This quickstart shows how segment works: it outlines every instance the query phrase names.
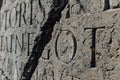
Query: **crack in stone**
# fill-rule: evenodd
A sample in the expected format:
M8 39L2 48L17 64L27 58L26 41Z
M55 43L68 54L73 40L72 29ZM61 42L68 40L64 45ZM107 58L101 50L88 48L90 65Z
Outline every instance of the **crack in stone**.
M34 41L35 42L33 47L32 52L28 60L28 61L24 67L23 74L22 72L21 79L19 80L30 80L32 76L32 75L34 72L38 64L39 59L41 56L45 46L48 44L51 39L54 26L56 23L57 21L58 23L61 17L61 13L68 3L69 0L53 0L52 8L51 9L48 15L48 19L47 20L44 24L41 29L42 33L38 35Z

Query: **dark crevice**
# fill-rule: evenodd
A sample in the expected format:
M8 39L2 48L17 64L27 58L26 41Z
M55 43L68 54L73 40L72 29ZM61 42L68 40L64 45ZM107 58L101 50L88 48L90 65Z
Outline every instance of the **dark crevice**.
M65 7L68 3L68 0L53 0L52 8L49 13L48 15L48 19L47 20L44 24L41 29L42 33L38 35L34 41L35 42L33 47L32 52L28 60L28 61L24 67L23 74L22 72L21 79L19 80L30 80L32 76L32 75L34 72L38 64L39 59L41 56L43 52L44 48L49 42L50 41L52 36L53 28L56 23L57 22L59 21L61 17L61 13Z
M91 60L91 67L96 67L96 57L95 59L96 53L95 54L96 44L96 29L93 29L92 32L92 40L91 53L92 51Z
M110 4L109 0L104 0L104 7L103 11L105 11L109 9L110 9Z
M30 1L31 7L30 6L31 11L30 16L31 16L30 23L31 26L32 24L32 15L33 9L32 4L33 6L33 0Z
M2 6L3 0L0 0L0 11Z

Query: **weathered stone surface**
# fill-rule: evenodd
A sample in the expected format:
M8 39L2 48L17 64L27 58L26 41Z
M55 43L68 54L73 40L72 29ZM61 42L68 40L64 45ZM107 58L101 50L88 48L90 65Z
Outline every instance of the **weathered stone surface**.
M67 0L1 0L0 3L0 80L28 80L29 77L32 80L119 80L120 76L120 26L120 11L119 6L120 0L69 0L67 3Z

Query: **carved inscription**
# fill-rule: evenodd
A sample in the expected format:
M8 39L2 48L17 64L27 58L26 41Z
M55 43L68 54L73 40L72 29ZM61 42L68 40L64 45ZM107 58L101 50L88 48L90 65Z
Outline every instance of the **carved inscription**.
M100 27L96 28L84 28L87 29L92 29L92 44L90 48L91 48L91 55L92 53L91 58L91 67L96 67L96 30L99 29L106 28L104 27Z
M56 0L54 1L53 2L53 8L49 11L48 18L44 24L41 29L42 33L37 36L34 41L36 41L33 43L35 43L32 49L32 52L28 60L28 61L24 67L24 69L20 80L30 80L32 76L32 75L34 72L38 64L39 59L41 56L45 47L49 42L51 39L54 26L56 23L57 21L58 23L61 18L61 13L64 9L68 3L68 0L64 0L60 1ZM54 3L55 1L55 5Z
M42 18L46 17L45 16L45 13L44 8L38 6L42 6L39 1L39 4L38 1L29 0L31 1L29 2L25 2L17 3L14 7L13 5L12 9L8 9L2 12L1 11L0 18L0 23L2 23L2 29L0 26L1 30L15 29L19 27L22 27L26 25L31 25L35 24L35 20L36 22L40 22L40 23L44 20ZM37 20L39 19L35 16L38 16L38 12L41 16L42 13L41 19L42 20ZM35 5L36 3L37 5L33 7L33 1ZM39 10L36 10L36 11L35 10L36 6L38 9ZM32 6L28 8L27 6L29 6L30 5ZM29 10L29 16L28 13L25 12L28 12ZM36 13L33 13L33 11L36 12ZM43 8L41 9L40 10L39 8Z
M120 1L118 0L104 0L104 6L103 11L110 9L113 9L120 8Z
M35 26L39 24L37 23L42 23L44 16L45 18L44 8L43 8L41 3L40 0L28 0L30 1L24 0L25 1L8 0L8 2L5 0L1 0L0 3L0 37L0 53L3 55L0 55L0 67L4 72L5 73L1 75L6 77L6 79L5 80L19 80L27 58L31 54L34 40L35 37L37 32L36 33L37 27ZM11 2L12 2L10 6L11 7L8 7L8 3ZM40 16L40 20L38 17L35 16ZM2 4L3 6L3 8L1 8ZM0 80L1 80L1 78L0 76ZM4 80L4 78L2 79L3 80ZM34 27L33 25L34 23ZM2 2L3 1L5 2ZM6 9L3 9L4 8Z
M110 1L108 0L104 0L104 7L103 11L110 9Z
M71 62L74 57L76 53L77 44L76 41L75 37L71 31L68 30L64 30L60 32L57 37L56 42L55 49L57 58L62 61L66 63L67 63Z
M17 35L12 35L14 34L7 36L0 36L0 51L2 52L13 53L17 54L19 51L22 52L27 52L29 57L30 51L31 53L30 48L32 44L33 38L32 40L30 36L35 36L35 33L26 33L28 34L22 33L24 34L19 35L21 34ZM26 41L26 37L27 39L29 41Z

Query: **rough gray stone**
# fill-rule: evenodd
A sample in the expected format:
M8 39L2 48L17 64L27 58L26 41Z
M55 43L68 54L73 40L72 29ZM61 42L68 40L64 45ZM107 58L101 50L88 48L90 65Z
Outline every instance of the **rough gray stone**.
M27 77L32 80L119 80L120 76L120 26L120 18L119 20L120 14L120 0L70 0L64 5L63 0L0 0L0 80L21 80L29 80L23 77ZM52 24L52 29L47 26L51 27Z

